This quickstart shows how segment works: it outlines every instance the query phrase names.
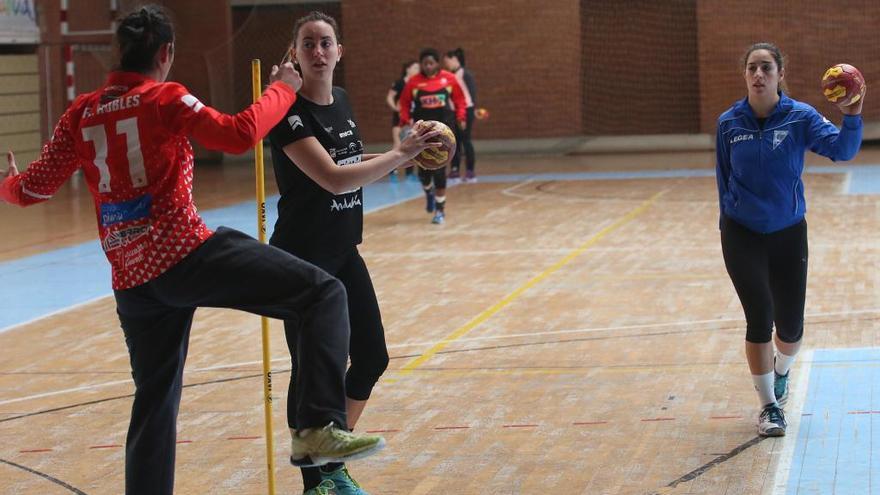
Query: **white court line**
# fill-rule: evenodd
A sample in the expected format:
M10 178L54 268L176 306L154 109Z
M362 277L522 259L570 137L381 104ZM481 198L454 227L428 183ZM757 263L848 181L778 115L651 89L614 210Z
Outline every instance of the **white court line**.
M537 181L534 179L529 179L524 181L523 181L502 190L501 192L502 194L522 199L530 199L532 195L523 195L512 192L523 186L524 186Z
M529 179L502 190L501 194L523 200L546 199L550 199L561 202L590 202L601 201L605 202L620 201L620 198L585 198L571 197L549 196L545 194L533 193L525 193L513 192L517 189L523 186L534 183L541 179ZM634 201L625 199L622 201Z
M597 332L686 326L717 323L743 322L743 318L728 318L724 319L717 319L671 322L664 323L576 329L490 336L472 337L457 339L456 342L479 341L541 336L562 334L593 333ZM106 387L124 383L131 383L130 379L78 387L0 401L0 405L67 393ZM190 369L189 372L200 372L239 367L259 365L263 361L256 360L244 362L219 364L214 366ZM829 316L838 316L880 313L880 308L862 310L818 313L805 314L805 318ZM386 346L391 349L426 346L431 348L444 340L437 341L395 344ZM289 362L289 357L272 358L271 362ZM797 389L800 380L794 381L793 391Z
M841 189L840 193L846 195L850 194L850 190L852 178L852 171L848 171L844 174L844 178L841 185Z
M664 323L617 326L562 330L489 336L471 337L456 339L456 342L475 341L524 337L531 337L561 334L590 333L606 331L612 331L686 326L719 323L731 323L744 322L744 318L727 318L723 319L716 319L670 322ZM829 316L835 316L880 313L880 308L861 310L836 312L814 313L805 314L805 318ZM394 344L386 346L390 349L420 346L432 346L442 341Z
M814 351L808 350L800 354L799 364L796 376L792 378L792 388L790 392L790 401L785 412L788 422L788 426L785 437L777 445L783 445L779 451L779 460L773 478L774 485L772 495L786 495L789 474L796 447L798 443L798 438L802 417L803 408L806 400Z
M134 384L130 378L126 380L122 380L91 385L86 385L78 387L33 395L29 396L0 401L0 405L9 404L28 400L65 394L67 393L80 391L89 390L123 384Z

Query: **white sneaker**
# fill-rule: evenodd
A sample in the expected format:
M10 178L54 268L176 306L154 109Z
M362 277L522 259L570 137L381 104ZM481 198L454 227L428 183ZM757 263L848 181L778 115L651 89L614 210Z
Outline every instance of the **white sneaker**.
M768 405L763 408L758 419L757 428L759 436L772 437L784 436L787 424L784 415L783 411L777 404L773 403Z

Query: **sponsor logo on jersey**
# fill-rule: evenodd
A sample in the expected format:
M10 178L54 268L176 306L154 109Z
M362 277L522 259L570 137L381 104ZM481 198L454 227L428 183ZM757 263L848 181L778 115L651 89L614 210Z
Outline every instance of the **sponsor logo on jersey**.
M773 144L772 148L775 149L783 142L790 132L786 130L775 130L773 136Z
M329 127L324 127L325 132L330 133L332 133L333 129L333 127L331 126Z
M429 95L424 95L419 97L420 106L424 109L432 109L441 108L445 107L446 99L446 94L431 94Z
M354 135L353 134L353 132L350 128L349 130L339 133L339 137L342 138L346 137Z
M754 139L754 134L742 134L735 136L730 140L730 144L734 144L740 142Z
M137 225L113 231L108 234L102 242L102 247L105 253L131 244L149 233L150 225Z
M357 127L355 123L352 119L347 119L348 123L351 128L355 128Z
M351 209L362 206L362 203L359 197L354 196L350 198L343 198L341 202L338 202L335 197L331 200L330 211L332 212L337 211L341 211Z
M359 155L352 156L336 161L337 165L341 166L353 164L360 163L362 159L362 155L358 154Z
M123 264L126 269L131 268L146 261L144 252L146 247L146 243L140 243L123 252Z
M299 127L304 127L304 125L300 116L298 115L293 115L287 118L287 120L293 131L294 131Z
M204 109L204 104L195 97L190 94L187 94L181 97L181 101L195 112L198 113L203 107Z
M104 228L118 223L143 219L149 217L151 202L151 195L148 194L128 201L117 203L106 203L100 205L100 213L101 223Z
M335 159L335 158L337 154L337 150L334 148L329 148L327 151L331 158Z

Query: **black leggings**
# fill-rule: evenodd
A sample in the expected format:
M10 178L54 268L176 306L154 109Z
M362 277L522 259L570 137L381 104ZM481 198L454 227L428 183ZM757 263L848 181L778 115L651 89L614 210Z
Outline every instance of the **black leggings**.
M343 255L324 259L304 257L336 278L343 284L347 293L348 309L351 330L349 348L351 363L345 377L346 396L355 400L368 400L373 388L389 364L389 360L378 302L369 272L356 247ZM292 356L296 356L296 338L287 338ZM285 331L290 335L296 328L295 322L285 321ZM296 394L288 394L289 402ZM289 426L296 428L295 424ZM289 404L288 410L292 409Z
M457 124L454 128L457 142L457 151L451 162L451 170L458 171L460 167L460 163L462 152L464 153L466 161L466 170L473 172L475 165L475 153L471 137L472 135L472 130L475 118L475 107L467 107L466 120L466 127L463 131Z
M418 166L418 176L423 187L428 188L432 183L436 189L445 189L447 185L446 171L446 167L442 167L434 170L428 170Z
M725 265L741 302L747 323L746 341L753 343L766 343L771 341L774 321L779 339L787 343L795 343L801 340L803 331L808 259L807 225L805 220L779 231L767 234L756 233L726 217L721 218L721 242Z

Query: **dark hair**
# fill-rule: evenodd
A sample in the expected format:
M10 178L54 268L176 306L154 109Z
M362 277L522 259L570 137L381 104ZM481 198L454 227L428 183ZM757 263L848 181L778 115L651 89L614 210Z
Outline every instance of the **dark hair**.
M291 47L295 48L298 34L303 25L310 22L322 21L328 23L332 28L338 44L341 43L340 31L336 20L332 17L320 11L313 11L296 20L293 27L293 39L291 42Z
M440 60L439 54L437 50L433 48L425 48L420 52L419 57L420 62L427 57L432 57L439 62Z
M155 68L155 57L161 46L174 41L174 26L169 16L163 8L157 5L146 5L124 16L119 19L116 34L120 58L119 69L126 71L145 73Z
M745 68L748 62L748 58L754 51L761 50L765 50L769 52L773 58L777 66L777 71L782 71L785 66L785 58L778 46L769 42L758 42L750 46L743 55L741 62L742 67ZM787 87L783 81L780 81L779 88L783 91L787 91Z
M402 78L406 77L406 73L408 69L411 65L416 64L419 62L415 60L408 60L402 64L401 77Z
M460 47L453 50L449 50L451 51L446 52L446 57L449 58L454 57L458 59L459 63L464 68L466 64L465 61L465 57L464 50Z

